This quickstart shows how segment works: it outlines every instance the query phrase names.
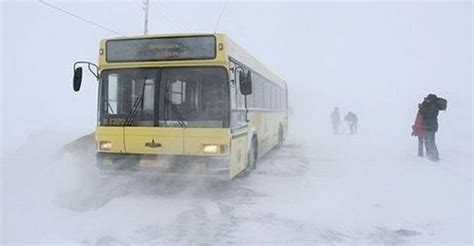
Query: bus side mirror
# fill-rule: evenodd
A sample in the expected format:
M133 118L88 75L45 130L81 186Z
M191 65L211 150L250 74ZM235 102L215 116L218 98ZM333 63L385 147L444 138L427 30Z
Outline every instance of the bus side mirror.
M79 91L81 86L82 80L82 67L79 67L74 70L73 85L73 89L75 92Z
M246 75L243 71L240 71L239 74L239 81L241 94L246 96L252 94L252 88L251 77L251 73L249 70Z

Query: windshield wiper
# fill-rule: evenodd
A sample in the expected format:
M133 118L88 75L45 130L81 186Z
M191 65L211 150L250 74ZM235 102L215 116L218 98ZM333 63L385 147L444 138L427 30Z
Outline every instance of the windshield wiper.
M177 117L178 124L183 128L187 128L186 127L185 119L179 111L175 104L173 104L166 96L165 99L165 105L169 107L170 107L173 112Z
M135 116L138 110L136 110L140 107L138 107L143 99L143 93L135 102L131 110L128 114L123 125L124 126L130 126L134 122Z
M141 94L137 100L134 103L124 122L123 126L129 126L133 124L137 110L139 105L143 105L141 104L144 98L145 87L145 83L144 81ZM146 82L146 77L145 80Z
M111 113L114 114L115 114L115 113L109 101L107 99L106 103L109 110L110 108Z

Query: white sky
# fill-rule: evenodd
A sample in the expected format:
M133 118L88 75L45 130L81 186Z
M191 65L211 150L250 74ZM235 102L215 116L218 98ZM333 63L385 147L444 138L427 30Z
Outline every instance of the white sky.
M218 31L227 34L270 68L288 81L290 92L290 106L295 115L293 125L304 130L311 126L328 128L328 115L336 104L345 112L352 110L359 114L362 128L408 135L417 103L430 91L449 99L449 111L440 117L441 127L451 128L450 134L454 137L463 135L472 138L472 128L467 130L464 126L472 126L472 2L400 2L396 3L372 2L243 2L231 1L224 12ZM93 131L96 123L96 81L86 73L81 92L77 94L72 91L72 63L77 60L88 60L96 62L99 40L115 35L71 17L34 1L2 1L1 6L1 90L2 142L6 151L12 150L27 140L29 134L47 132L76 136ZM216 21L225 2L179 2L153 1L150 22L150 33L189 32L213 32ZM55 5L125 34L140 34L143 29L142 1L53 1Z

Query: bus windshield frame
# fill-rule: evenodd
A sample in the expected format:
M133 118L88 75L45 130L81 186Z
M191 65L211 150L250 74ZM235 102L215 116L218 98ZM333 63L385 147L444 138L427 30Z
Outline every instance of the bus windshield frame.
M197 128L228 128L230 120L230 87L227 68L219 66L194 66L190 67L165 67L108 69L101 72L99 83L98 126L133 126L156 127L179 127L184 122L186 127Z

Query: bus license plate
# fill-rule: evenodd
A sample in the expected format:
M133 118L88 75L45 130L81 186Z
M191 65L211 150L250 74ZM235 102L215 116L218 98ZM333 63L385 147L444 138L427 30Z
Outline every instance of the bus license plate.
M169 161L165 160L140 160L140 167L151 168L169 168Z
M194 163L193 166L194 170L202 171L206 170L207 166L206 163L201 163L197 162L199 163Z

